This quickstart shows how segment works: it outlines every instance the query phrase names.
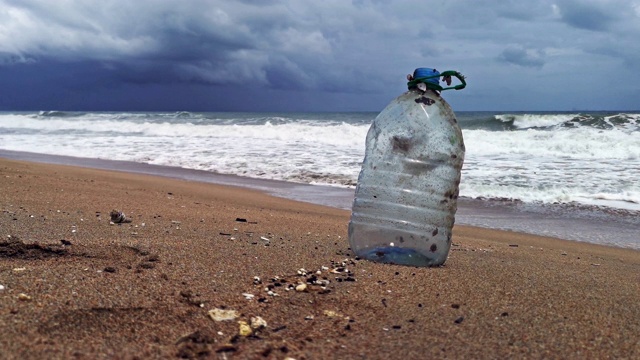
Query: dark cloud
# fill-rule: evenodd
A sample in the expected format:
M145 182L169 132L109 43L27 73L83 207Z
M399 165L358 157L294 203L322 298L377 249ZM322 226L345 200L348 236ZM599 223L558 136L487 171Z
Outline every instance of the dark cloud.
M37 61L33 58L22 56L24 55L5 52L0 52L0 66L8 66L18 64L33 63Z
M544 64L544 52L540 50L529 50L524 48L520 46L511 46L503 50L503 52L499 55L498 59L505 62L516 65L527 67L541 68Z
M343 1L302 2L294 0L253 1L195 0L177 2L142 0L118 0L88 3L76 0L54 3L47 0L0 0L0 88L2 109L33 107L95 107L119 109L128 106L146 109L156 107L241 110L288 109L379 109L405 88L404 76L418 66L458 70L468 76L469 88L453 96L470 108L499 108L505 104L504 97L497 93L487 98L481 91L499 75L516 76L533 86L541 79L562 72L568 77L604 82L607 76L594 77L592 68L599 68L604 74L616 71L623 78L637 78L640 49L640 6L631 1L618 0L607 3L592 0L578 1L455 0ZM627 88L622 88L616 99L635 104ZM243 101L249 93L254 98L252 102ZM575 95L570 106L575 107Z
M594 31L606 31L620 18L619 13L620 8L616 9L614 4L610 2L606 2L589 0L583 0L579 1L565 1L560 4L558 4L562 20L569 25L580 29L584 29Z

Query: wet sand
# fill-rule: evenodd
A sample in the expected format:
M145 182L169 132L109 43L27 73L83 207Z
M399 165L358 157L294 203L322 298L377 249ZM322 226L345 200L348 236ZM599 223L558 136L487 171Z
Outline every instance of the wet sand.
M505 230L564 239L640 250L640 212L574 204L533 204L507 200L493 199L473 199L462 197L458 199L458 210L456 216L456 223L484 228ZM235 186L261 191L274 196L343 209L351 209L355 189L338 187L303 184L274 180L243 177L215 173L207 171L131 162L11 151L0 149L0 158L54 164L77 166L97 169L122 171L131 173L152 175L185 180Z
M74 358L181 358L366 359L483 358L640 358L640 301L640 251L466 226L455 226L452 251L445 266L438 268L414 268L372 263L352 258L346 238L349 211L272 197L256 190L138 174L0 159L0 314L2 359ZM132 222L111 225L109 212L114 209L122 210ZM213 309L237 310L234 320L215 321ZM267 323L258 328L258 317ZM256 329L249 331L252 317Z

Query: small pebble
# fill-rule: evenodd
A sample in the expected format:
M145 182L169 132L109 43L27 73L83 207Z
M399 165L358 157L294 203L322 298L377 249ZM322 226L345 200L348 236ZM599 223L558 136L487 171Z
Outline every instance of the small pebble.
M299 292L303 292L306 291L307 287L307 285L305 284L300 284L295 287L295 290Z
M245 337L251 335L253 332L251 327L244 321L238 321L239 327L239 335Z
M238 312L234 310L227 310L218 308L214 308L214 309L208 311L208 313L209 317L213 319L215 321L226 321L233 320L239 316Z
M18 295L18 299L22 301L28 301L32 300L32 297L26 294L22 293L21 293L19 294Z
M345 318L345 316L335 311L331 310L324 310L323 313L328 317L336 317Z
M262 317L258 316L251 318L250 323L251 328L255 330L268 327L267 326L267 323Z

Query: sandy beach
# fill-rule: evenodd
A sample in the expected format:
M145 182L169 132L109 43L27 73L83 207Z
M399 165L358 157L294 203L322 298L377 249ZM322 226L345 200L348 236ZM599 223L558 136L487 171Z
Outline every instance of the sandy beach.
M455 226L452 251L443 268L415 268L381 264L353 259L346 237L350 211L278 198L242 188L113 171L0 159L0 346L2 359L135 359L198 358L223 359L362 359L497 358L636 359L640 357L640 251L464 226ZM112 224L109 213L115 209L123 212L132 221Z

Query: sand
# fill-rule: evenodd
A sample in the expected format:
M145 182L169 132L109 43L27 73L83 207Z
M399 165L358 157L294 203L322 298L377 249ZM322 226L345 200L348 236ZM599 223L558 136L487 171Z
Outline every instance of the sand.
M349 211L276 198L247 189L118 172L0 159L0 359L101 359L201 358L222 359L360 359L497 358L640 359L640 251L464 226L455 226L452 251L443 268L416 268L367 262L353 258L346 237ZM119 224L109 223L112 209L123 211L132 222ZM213 309L234 310L237 318L216 322Z

